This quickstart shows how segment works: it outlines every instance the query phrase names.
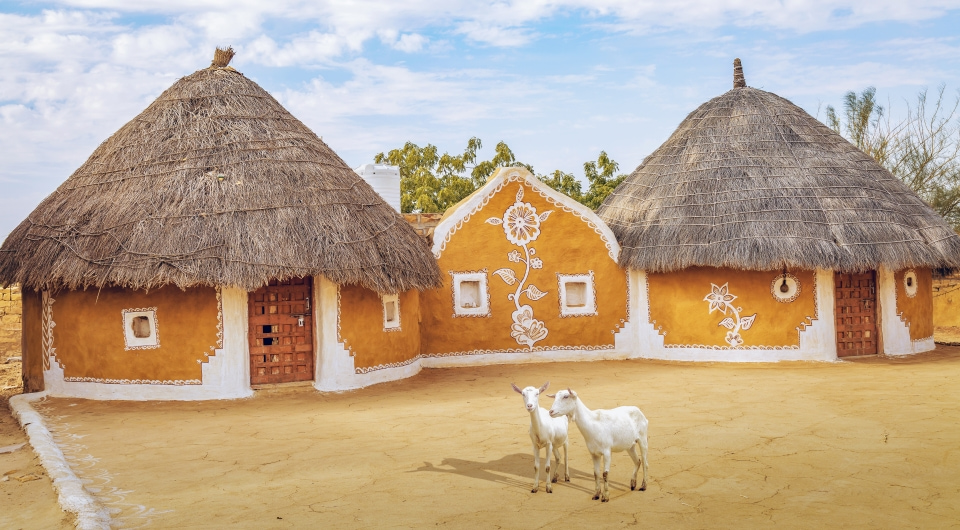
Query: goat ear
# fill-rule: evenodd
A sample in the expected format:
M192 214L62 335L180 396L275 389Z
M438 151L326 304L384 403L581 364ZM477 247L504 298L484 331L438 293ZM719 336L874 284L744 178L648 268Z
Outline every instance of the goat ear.
M551 394L546 394L547 397L551 398L555 398L556 396L556 394L550 395Z
M539 388L538 392L540 393L544 393L547 389L550 383L547 381Z
M515 385L515 383L511 383L511 385L514 391L515 391L522 394L522 390Z

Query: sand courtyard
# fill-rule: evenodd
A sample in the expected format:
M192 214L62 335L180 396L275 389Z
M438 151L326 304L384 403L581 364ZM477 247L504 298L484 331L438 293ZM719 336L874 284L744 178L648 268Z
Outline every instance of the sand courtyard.
M204 402L102 402L74 399L49 399L37 405L77 474L110 512L117 527L373 528L550 528L554 527L749 528L759 527L938 528L960 527L960 351L960 347L940 346L936 351L906 359L874 358L838 363L691 364L650 361L621 361L539 364L426 370L411 379L338 394L321 394L307 386L260 392L253 399ZM571 425L570 452L571 482L555 484L554 493L531 493L533 462L527 430L529 417L510 384L537 385L550 379L552 391L570 385L591 409L637 404L650 420L650 472L647 492L631 492L628 487L632 464L625 452L613 456L610 503L593 502L592 464L579 431ZM35 499L13 495L14 509L36 511Z

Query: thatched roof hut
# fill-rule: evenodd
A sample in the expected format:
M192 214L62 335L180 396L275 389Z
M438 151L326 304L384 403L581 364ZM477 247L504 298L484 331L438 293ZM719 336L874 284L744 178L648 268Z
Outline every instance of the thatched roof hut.
M44 201L8 237L0 250L0 284L18 283L37 289L101 287L111 285L144 290L162 285L234 285L251 291L271 280L321 274L340 284L359 284L382 293L434 287L440 284L440 273L429 248L404 219L317 136L256 83L228 66L233 50L219 50L212 65L177 81L149 106L97 148L87 161Z
M752 270L791 268L861 271L877 269L882 265L896 271L909 267L960 267L960 238L941 218L901 181L838 134L789 101L770 92L747 87L737 59L734 88L691 112L667 141L651 154L606 200L597 212L615 233L622 247L621 264L628 268L663 273L699 265Z

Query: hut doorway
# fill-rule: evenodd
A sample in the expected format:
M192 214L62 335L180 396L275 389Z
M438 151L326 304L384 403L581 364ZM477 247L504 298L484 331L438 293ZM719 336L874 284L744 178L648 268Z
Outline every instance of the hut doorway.
M312 289L312 279L308 277L283 281L271 280L268 285L257 290L248 296L249 318L249 338L251 381L252 385L306 381L312 381L314 377L314 332L310 296Z
M848 357L878 354L878 333L876 321L876 274L874 270L864 273L855 274L835 273L835 286L837 353L838 357Z

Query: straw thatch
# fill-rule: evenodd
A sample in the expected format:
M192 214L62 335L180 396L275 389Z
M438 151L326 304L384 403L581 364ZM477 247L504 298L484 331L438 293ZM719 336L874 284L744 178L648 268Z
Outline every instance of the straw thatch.
M651 154L605 201L598 211L622 244L621 264L626 268L664 272L695 266L712 266L751 270L769 270L783 267L848 271L874 270L883 265L894 270L915 266L960 267L960 237L908 187L864 153L798 107L775 94L748 87L743 84L693 110L664 144Z
M113 285L142 290L162 285L232 285L252 290L273 279L321 274L340 284L356 283L383 293L439 286L441 274L429 248L408 224L326 144L255 83L227 65L233 50L220 50L212 66L180 79L140 114L98 147L86 162L30 214L7 238L0 252L0 284L20 283L33 289L81 288Z

